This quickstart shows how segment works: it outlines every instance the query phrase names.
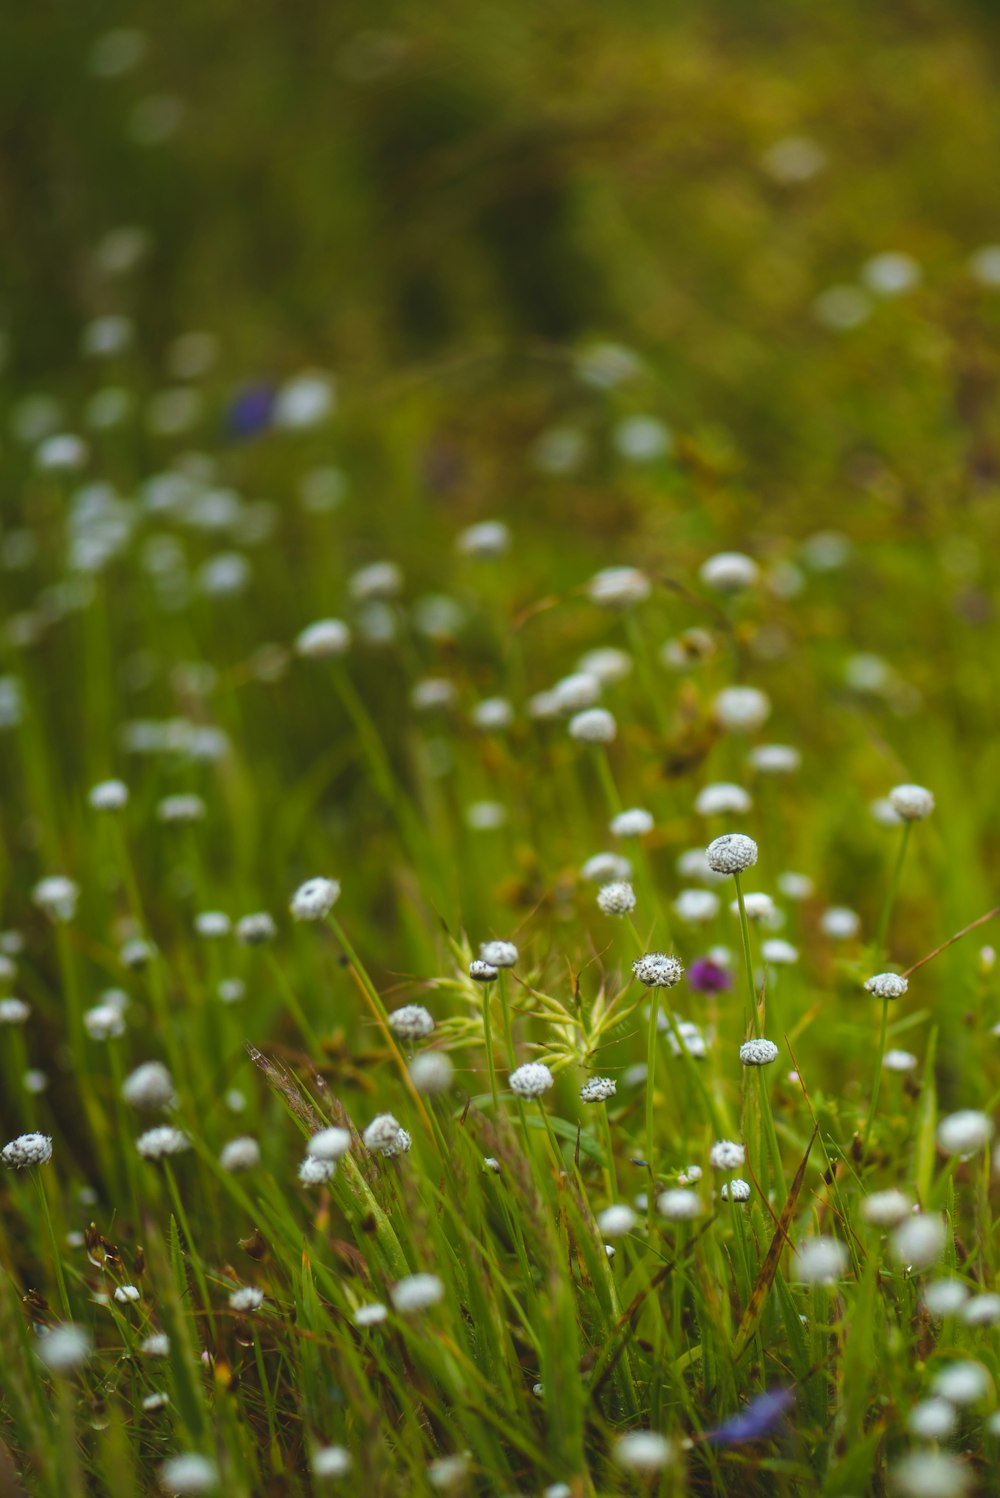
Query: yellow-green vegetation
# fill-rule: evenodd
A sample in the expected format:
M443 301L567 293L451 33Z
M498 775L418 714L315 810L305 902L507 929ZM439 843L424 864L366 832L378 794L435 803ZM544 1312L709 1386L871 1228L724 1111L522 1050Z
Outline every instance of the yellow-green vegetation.
M723 4L324 6L21 7L6 20L0 83L0 1493L65 1498L146 1494L694 1495L952 1498L995 1492L999 1447L1000 1004L995 967L1000 765L996 720L1000 519L1000 227L994 199L998 17L988 4Z

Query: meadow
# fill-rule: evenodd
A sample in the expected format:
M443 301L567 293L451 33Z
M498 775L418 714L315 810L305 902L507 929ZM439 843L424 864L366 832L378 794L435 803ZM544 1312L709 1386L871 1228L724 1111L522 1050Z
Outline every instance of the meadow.
M465 1495L988 1498L1000 1469L999 857L1000 221L989 191L1000 144L993 7L908 0L886 5L529 6L323 7L181 2L167 16L148 5L11 15L0 75L0 1498L162 1495Z

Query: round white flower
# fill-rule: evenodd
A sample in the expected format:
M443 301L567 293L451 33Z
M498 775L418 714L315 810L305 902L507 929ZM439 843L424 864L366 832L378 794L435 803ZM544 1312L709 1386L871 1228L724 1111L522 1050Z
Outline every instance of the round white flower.
M120 1304L135 1303L140 1299L140 1290L136 1285L127 1285L119 1286L115 1289L114 1296L115 1301Z
M709 867L718 874L729 874L742 872L756 864L758 855L758 847L753 839L743 833L734 832L724 834L714 839L704 851Z
M506 554L511 544L510 530L503 522L495 520L487 520L473 524L460 533L456 540L456 548L461 554L480 559L494 559Z
M274 939L277 933L275 922L269 912L255 912L241 918L236 924L236 937L241 944L250 946L263 944Z
M823 932L833 940L850 940L859 933L861 922L857 913L846 907L835 906L827 909L820 918L820 926Z
M206 813L205 801L199 796L192 793L180 793L165 797L157 804L156 813L158 820L166 824L177 824L194 822L203 819Z
M947 1400L954 1405L969 1405L977 1403L987 1396L991 1387L990 1375L984 1365L973 1360L955 1362L940 1371L933 1380L932 1387L934 1394Z
M159 1484L165 1494L175 1495L175 1498L186 1498L190 1495L198 1495L212 1491L218 1484L219 1473L215 1463L208 1458L195 1453L182 1453L169 1458L161 1464L159 1471Z
M580 869L580 877L587 882L605 884L617 881L630 881L633 872L631 862L623 855L613 852L601 852L590 857Z
M696 798L694 809L698 815L706 817L731 814L742 815L752 808L752 797L740 786L734 783L720 782L707 785L700 790Z
M340 1160L351 1148L351 1135L348 1129L335 1126L330 1126L319 1131L311 1136L308 1142L308 1154L316 1159L325 1160Z
M613 1238L627 1236L635 1228L638 1219L634 1210L626 1204L614 1204L602 1210L597 1216L596 1223L602 1238Z
M877 997L884 999L896 999L907 993L908 985L907 979L903 976L888 972L875 974L863 983L865 990Z
M48 1163L52 1157L52 1137L38 1133L26 1133L7 1143L0 1152L0 1163L9 1168L21 1169Z
M59 1376L70 1375L83 1365L91 1355L92 1345L90 1334L81 1326L68 1322L55 1327L38 1338L36 1351L40 1360L50 1372Z
M606 1077L593 1077L584 1083L580 1091L580 1100L585 1103L594 1103L603 1102L614 1096L616 1092L616 1084L613 1079Z
M774 922L776 914L775 907L771 896L764 892L746 892L743 901L744 909L748 920L768 924ZM730 902L730 909L731 913L738 916L740 912L739 899Z
M725 730L736 733L751 733L763 726L772 711L769 696L759 689L749 686L726 687L715 696L712 706L715 720Z
M216 940L224 938L230 934L232 927L230 917L222 911L209 910L200 912L195 916L194 924L196 933L201 937L207 940Z
M949 1452L921 1449L910 1452L895 1463L890 1472L896 1490L910 1498L963 1498L971 1489L972 1477L965 1465Z
M802 1282L812 1284L827 1284L843 1278L847 1271L850 1261L848 1249L842 1241L833 1237L821 1235L801 1241L792 1266L795 1277Z
M83 1016L84 1027L91 1038L97 1041L103 1041L120 1036L125 1033L125 1022L121 1012L116 1006L101 1004L88 1009Z
M499 967L480 959L474 959L470 962L468 972L469 976L474 982L483 983L489 983L495 981L499 975Z
M895 1227L908 1218L912 1209L911 1199L903 1192L894 1187L886 1190L870 1194L862 1203L861 1212L866 1221L873 1225L883 1227Z
M905 821L914 821L926 819L933 812L935 804L933 793L925 787L912 784L904 784L894 787L889 794L890 804L901 819Z
M259 1165L261 1158L261 1150L257 1140L249 1136L240 1136L229 1141L223 1146L219 1157L222 1168L233 1173L243 1172L253 1170Z
M383 1323L387 1319L388 1311L384 1304L376 1302L358 1307L353 1316L354 1324L360 1328L366 1328Z
M376 1116L365 1129L362 1137L366 1148L373 1153L391 1155L395 1150L401 1130L401 1126L392 1114L384 1113Z
M1000 1295L993 1293L982 1293L970 1298L961 1309L960 1314L962 1320L969 1326L992 1326L1000 1322Z
M352 1463L350 1453L342 1446L327 1446L315 1449L310 1457L310 1469L312 1476L318 1479L335 1479L345 1476L350 1471Z
M501 940L492 940L480 945L480 959L487 964L495 968L511 968L518 962L518 949L513 943Z
M891 1240L892 1255L898 1265L917 1270L930 1268L943 1256L947 1240L947 1230L940 1216L923 1213L910 1217L897 1228Z
M369 563L355 571L350 578L348 586L351 597L357 602L392 599L400 593L403 583L402 571L396 563L386 560Z
M610 824L610 830L613 835L624 838L641 837L652 831L654 824L653 815L646 810L639 808L633 808L618 813L612 820Z
M623 916L631 913L636 907L636 897L632 885L624 881L615 881L600 888L597 895L597 903L600 910L606 915Z
M799 960L799 950L786 940L778 938L770 938L761 943L761 955L764 961L774 966L795 965Z
M809 899L814 892L814 883L810 877L796 871L785 871L778 876L777 885L780 892L789 900L802 901Z
M595 676L584 672L575 672L560 679L550 691L557 713L571 714L578 713L593 706L599 699L601 692L601 683Z
M720 1195L722 1199L740 1204L746 1203L750 1199L751 1191L750 1184L740 1178L734 1178L721 1187Z
M0 1025L22 1025L26 1023L31 1013L31 1008L27 1003L17 997L11 997L0 1000Z
M454 683L446 678L425 678L415 683L410 693L410 703L414 710L420 712L440 711L453 706L457 699L457 690Z
M672 1221L681 1222L694 1220L702 1211L701 1200L695 1192L682 1188L675 1188L662 1192L657 1199L657 1209L661 1215Z
M390 1026L394 1032L405 1040L412 1041L426 1038L432 1033L435 1027L434 1019L425 1007L410 1003L391 1012L388 1017Z
M294 919L302 921L314 921L323 919L330 911L340 896L341 888L339 881L323 877L314 877L301 885L292 897L289 908Z
M604 744L612 742L616 738L617 728L615 718L608 710L594 707L577 713L569 720L569 734L576 741L593 744Z
M745 1066L763 1066L773 1063L778 1057L780 1048L771 1041L763 1038L755 1038L744 1042L740 1047L740 1061Z
M759 581L759 568L752 558L741 552L723 552L713 555L704 562L699 571L699 577L703 584L712 591L725 594L738 592L752 587Z
M93 810L110 812L120 810L127 804L129 797L128 786L117 778L98 783L88 792L88 803Z
M554 1077L548 1066L540 1062L528 1062L519 1066L511 1072L508 1080L511 1090L520 1097L532 1100L540 1097L554 1085Z
M714 1169L728 1171L740 1168L745 1162L745 1149L742 1144L729 1140L721 1140L713 1144L710 1151L710 1164Z
M145 1357L168 1357L170 1350L170 1344L169 1337L164 1333L152 1333L141 1342L139 1350Z
M601 570L590 580L587 591L591 601L601 607L614 608L626 608L644 601L651 593L651 585L648 577L639 569L628 566L615 566Z
M404 1314L428 1308L440 1302L444 1296L444 1284L438 1276L428 1273L416 1273L399 1280L392 1290L391 1295L394 1308Z
M177 1100L171 1074L161 1062L153 1061L141 1065L128 1075L122 1085L122 1096L125 1102L139 1110L152 1111L168 1107Z
M52 920L58 922L67 922L73 919L79 896L79 887L73 880L61 875L53 875L42 879L32 889L32 901Z
M445 1092L451 1086L454 1074L454 1067L448 1053L430 1049L415 1057L410 1063L409 1072L412 1083L418 1092L429 1095Z
M672 1444L663 1436L650 1430L637 1430L623 1436L617 1440L613 1449L614 1458L618 1465L628 1470L644 1474L658 1472L671 1463L674 1455Z
M720 903L718 896L712 890L692 888L681 890L673 902L673 909L679 919L690 924L708 923L718 914Z
M995 1127L991 1118L985 1113L975 1110L962 1110L945 1117L939 1122L937 1130L937 1143L946 1154L968 1157L986 1147L993 1138Z
M801 767L801 755L798 749L791 746L779 744L767 744L753 747L749 756L750 764L761 774L792 774Z
M514 721L514 710L509 701L500 697L490 697L482 700L473 708L470 717L475 727L485 732L500 732L510 728Z
M335 1161L328 1159L321 1159L307 1153L299 1167L298 1174L298 1179L301 1185L308 1187L315 1187L327 1184L333 1177L336 1171Z
M303 629L295 640L295 652L302 657L315 659L343 656L348 651L351 641L351 630L342 620L332 618L317 621Z
M257 1310L262 1306L264 1299L264 1294L258 1287L246 1286L231 1292L229 1299L230 1308L238 1312L248 1312Z
M907 1427L910 1433L922 1439L936 1441L946 1440L953 1432L957 1423L957 1412L951 1403L940 1397L933 1397L919 1402L912 1407L907 1418Z
M612 685L626 678L633 669L632 657L625 651L615 647L601 647L584 654L577 663L576 669L596 677L604 685Z
M190 1140L181 1130L168 1126L159 1126L144 1132L136 1141L136 1149L142 1157L151 1160L156 1160L185 1151L190 1147Z

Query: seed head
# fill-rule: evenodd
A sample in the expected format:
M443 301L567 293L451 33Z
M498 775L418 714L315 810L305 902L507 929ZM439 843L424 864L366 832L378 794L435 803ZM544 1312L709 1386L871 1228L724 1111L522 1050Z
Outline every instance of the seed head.
M627 652L615 647L601 647L584 654L577 663L576 669L596 677L604 685L612 685L626 678L633 670L633 660Z
M308 1154L317 1159L324 1160L339 1160L350 1150L352 1137L348 1129L335 1126L330 1126L312 1135L308 1143Z
M518 949L513 943L499 940L495 940L480 944L480 959L488 965L495 968L511 968L518 962Z
M402 1131L401 1126L392 1114L384 1113L376 1116L363 1132L363 1140L366 1147L370 1152L388 1156L395 1154L399 1135Z
M679 983L684 973L684 968L678 959L672 955L662 952L650 952L635 960L632 965L633 973L640 983L649 988L672 988Z
M993 1293L983 1293L970 1298L960 1312L961 1318L968 1326L992 1326L1000 1322L1000 1295Z
M298 1177L300 1184L309 1187L324 1185L332 1179L336 1170L336 1165L333 1160L317 1158L311 1154L307 1154L299 1166Z
M233 1291L229 1297L229 1304L232 1309L238 1312L248 1312L257 1310L262 1306L264 1299L264 1294L258 1287L246 1286Z
M405 1314L425 1309L438 1303L444 1297L444 1284L438 1276L427 1273L417 1273L400 1279L392 1290L391 1295L394 1308L401 1313Z
M577 671L559 679L551 690L551 695L556 713L577 714L593 706L599 699L601 692L601 683L596 677L588 673Z
M756 842L745 834L735 832L721 835L712 841L704 852L710 868L717 873L730 874L742 872L756 864L758 855L758 848Z
M170 1126L159 1126L144 1132L136 1141L136 1149L144 1159L156 1160L185 1151L190 1147L190 1141L185 1133L178 1129Z
M730 1200L741 1205L750 1199L751 1192L750 1184L740 1178L734 1178L721 1186L720 1196L724 1200Z
M500 697L492 697L481 700L471 711L471 720L475 727L484 732L501 732L510 728L514 721L514 709L507 699Z
M290 902L290 910L294 919L302 921L316 921L325 918L340 896L341 888L339 881L323 877L315 877L305 882L297 889Z
M0 1152L0 1162L8 1168L21 1169L48 1163L52 1157L52 1137L37 1133L26 1133L7 1143Z
M388 1312L384 1304L376 1302L361 1306L355 1312L353 1317L355 1325L362 1329L382 1323L387 1319Z
M416 712L429 712L443 710L453 706L457 699L457 690L453 682L445 678L425 678L415 683L410 693L410 704Z
M136 1303L140 1298L140 1289L136 1286L130 1284L119 1286L115 1289L114 1298L117 1303L121 1304Z
M531 1100L539 1098L554 1085L554 1078L548 1066L540 1062L529 1062L521 1065L511 1072L508 1080L511 1090L520 1097Z
M636 896L631 884L624 881L615 881L600 887L597 896L597 903L603 914L617 916L623 916L631 913L636 907Z
M742 1044L739 1051L741 1063L745 1066L764 1066L772 1063L778 1058L779 1048L772 1041L762 1038L756 1038L747 1041Z
M907 993L908 985L907 979L901 975L887 972L874 975L864 982L864 989L874 996L884 999L896 999Z
M164 1333L153 1333L144 1339L139 1349L142 1354L147 1357L168 1357L170 1350L170 1344L169 1337Z
M399 595L403 585L403 575L399 566L391 561L384 560L371 563L356 570L350 578L348 586L351 597L357 602L392 599Z
M933 793L925 787L912 784L904 784L894 787L889 794L889 802L896 813L903 821L917 821L926 819L932 814L935 804Z
M500 968L480 958L471 960L468 971L469 977L475 982L486 984L495 981L499 975Z
M616 737L617 725L614 717L607 709L592 707L574 714L569 723L569 733L572 738L580 742L592 744L604 744L612 742Z
M124 808L129 798L128 786L122 781L115 778L99 783L92 787L88 794L88 803L93 810L105 812L114 812Z
M102 1041L121 1036L125 1031L125 1022L120 1010L112 1005L100 1004L86 1011L83 1016L84 1027L91 1038L97 1041Z
M61 875L54 875L44 878L36 884L32 892L33 903L39 908L53 921L58 923L67 922L73 919L79 895L79 887L73 880Z
M632 875L632 865L625 856L612 852L603 852L594 855L585 862L580 871L580 877L586 881L599 884L604 884L618 880L628 881Z
M260 1164L261 1150L257 1140L249 1136L240 1136L229 1141L223 1146L219 1157L222 1168L232 1173L239 1173L253 1170Z
M389 1023L394 1032L405 1040L412 1041L426 1038L432 1033L435 1027L434 1019L425 1007L414 1004L402 1006L389 1014Z
M975 1110L962 1110L942 1118L937 1129L937 1143L946 1154L967 1157L986 1147L993 1137L995 1130L992 1119L985 1113Z
M616 1094L616 1082L610 1077L593 1077L584 1083L580 1091L580 1100L585 1103L596 1103L605 1102Z
M347 653L351 643L351 632L347 625L339 619L324 619L313 623L300 632L295 641L295 651L301 657L314 659L340 657Z

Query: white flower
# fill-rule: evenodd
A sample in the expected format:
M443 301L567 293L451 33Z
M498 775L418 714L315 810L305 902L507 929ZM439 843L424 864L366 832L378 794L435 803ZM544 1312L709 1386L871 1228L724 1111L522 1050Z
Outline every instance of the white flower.
M861 267L860 279L871 292L881 296L890 297L899 295L912 289L920 283L922 273L919 265L914 258L905 252L893 251L883 251L869 258Z
M244 1312L255 1311L262 1306L264 1299L264 1294L259 1288L251 1286L244 1286L230 1293L229 1300L229 1307L238 1312Z
M509 529L503 522L495 520L487 520L473 524L460 533L456 539L456 549L462 554L480 559L495 559L505 554L510 547L511 537Z
M166 824L187 823L201 820L207 814L204 800L196 794L180 793L165 797L157 804L156 813L158 820Z
M569 721L569 733L572 738L580 742L595 744L604 744L612 742L616 738L617 728L614 716L606 709L594 707L576 713Z
M636 1226L637 1218L635 1211L626 1204L614 1204L602 1210L597 1216L596 1221L600 1233L603 1238L613 1238L627 1236Z
M351 632L348 626L339 619L330 618L314 622L301 631L295 641L295 651L300 656L313 659L339 657L347 653L351 643Z
M633 670L633 662L629 653L615 647L601 647L584 654L577 663L576 669L596 677L604 685L612 685L626 678Z
M720 1195L723 1200L729 1200L741 1204L749 1200L751 1193L750 1184L739 1178L734 1178L721 1187Z
M968 1288L959 1280L952 1277L929 1282L924 1288L923 1293L924 1305L930 1314L937 1317L949 1316L957 1313L969 1297Z
M893 1188L879 1192L872 1193L863 1200L861 1208L862 1214L866 1221L873 1225L883 1227L896 1227L909 1216L912 1209L911 1199L901 1190Z
M951 1403L939 1396L918 1402L911 1410L907 1418L907 1427L911 1434L923 1439L937 1441L947 1439L953 1432L957 1423L957 1412Z
M718 647L715 639L711 633L698 627L685 629L679 636L666 640L660 651L660 659L663 665L678 672L686 672L708 660L716 653Z
M427 1465L427 1478L431 1487L440 1491L447 1491L465 1483L468 1472L468 1460L464 1455L456 1454L436 1459Z
M432 1033L435 1027L434 1019L425 1007L410 1003L391 1012L388 1017L390 1026L395 1033L405 1039L412 1041L426 1038Z
M745 1162L745 1149L742 1144L729 1140L721 1140L712 1145L709 1158L711 1166L715 1169L728 1171L740 1168Z
M714 717L719 726L728 731L738 733L750 733L761 727L770 715L771 703L766 693L752 686L734 686L725 688L715 696L712 706Z
M152 1111L170 1106L176 1101L175 1089L170 1073L161 1062L153 1061L141 1065L128 1075L122 1085L122 1096L125 1102L139 1110Z
M205 939L222 939L230 934L232 924L228 915L220 911L209 910L200 912L195 916L194 924L197 935Z
M394 1308L404 1314L425 1309L440 1302L444 1295L444 1284L438 1276L428 1273L417 1273L400 1279L392 1290L391 1295Z
M156 948L151 942L141 937L134 937L124 943L120 949L119 958L123 965L129 969L138 971L146 968L156 955Z
M960 1315L962 1320L969 1326L992 1326L1000 1322L1000 1295L993 1293L983 1293L970 1298L962 1308Z
M600 697L601 683L596 677L584 672L575 672L557 681L551 691L557 713L578 713L594 705Z
M676 1037L666 1016L661 1013L658 1017L658 1029L665 1032L666 1040L673 1056L677 1057L686 1054L696 1059L704 1059L707 1054L707 1044L698 1026L692 1022L681 1020L675 1016L675 1022L678 1034Z
M360 1328L367 1328L384 1322L389 1314L383 1303L376 1302L360 1306L354 1313L353 1321Z
M153 1412L165 1408L169 1401L169 1397L165 1392L159 1391L155 1391L143 1397L142 1402L142 1409L147 1412Z
M310 1459L310 1470L313 1477L319 1479L335 1479L345 1476L351 1470L352 1460L350 1454L343 1446L326 1446L314 1450Z
M601 570L590 580L587 591L591 601L601 607L616 608L625 608L643 601L650 595L651 587L648 577L638 569L628 566L616 566Z
M67 922L73 919L79 895L79 888L75 882L63 875L54 875L41 879L32 890L32 901L54 922Z
M43 1164L49 1162L52 1157L52 1137L38 1133L26 1133L7 1143L0 1152L0 1163L9 1168L21 1169Z
M750 763L761 774L787 774L796 772L801 766L801 755L798 749L791 746L779 744L768 744L753 747L749 756Z
M196 1453L182 1453L169 1458L161 1464L158 1476L160 1486L165 1494L175 1495L179 1498L210 1492L217 1486L219 1475L217 1467L213 1461Z
M747 892L744 896L743 905L748 920L764 923L773 923L776 913L774 904L771 896L764 892ZM730 902L730 910L732 914L739 915L740 911L739 899Z
M864 989L874 996L884 999L896 999L907 993L908 985L907 979L903 976L888 972L875 974L864 982Z
M754 586L759 579L759 568L752 558L740 552L721 552L707 559L702 565L699 572L700 579L705 586L715 592L724 593L734 593Z
M946 1154L968 1157L986 1147L993 1137L995 1131L993 1121L987 1114L974 1110L962 1110L942 1118L937 1129L937 1143Z
M622 855L614 852L604 852L594 855L585 862L580 870L580 876L584 881L600 884L604 884L620 880L628 881L632 875L632 866L629 860Z
M121 809L128 803L129 793L127 785L119 779L112 779L98 783L88 792L88 802L91 808L98 811L116 811Z
M970 1491L972 1484L971 1474L959 1459L947 1452L922 1449L912 1452L898 1460L891 1470L893 1481L897 1490L911 1498L961 1498Z
M314 1187L327 1184L334 1176L337 1167L333 1160L323 1159L307 1154L299 1166L298 1177L300 1184L309 1187Z
M786 871L778 876L777 885L780 892L788 899L800 901L809 899L814 892L814 883L808 876L796 871Z
M618 813L612 820L610 824L610 830L613 835L624 838L638 837L646 835L653 829L654 823L653 816L646 810L639 808L633 808Z
M757 863L758 849L756 842L745 834L735 832L724 834L714 839L704 851L709 867L717 873L728 874L743 872Z
M830 907L821 915L820 926L825 934L835 940L850 940L859 933L861 922L857 913L846 907Z
M384 560L368 564L355 571L350 578L348 586L351 597L359 602L390 599L396 597L401 590L403 582L402 572L398 565L392 561Z
M140 1299L140 1291L138 1287L130 1284L117 1287L114 1293L114 1300L120 1304L135 1303Z
M470 717L475 727L485 732L498 732L507 730L514 723L514 709L507 699L500 697L490 697L482 700L473 708Z
M233 1173L245 1172L257 1168L261 1159L261 1150L257 1140L249 1136L240 1136L227 1142L222 1148L219 1158L222 1168Z
M51 1373L64 1377L74 1372L86 1362L92 1352L92 1343L90 1335L84 1328L73 1323L62 1323L39 1337L36 1350L40 1360Z
M684 976L684 969L675 957L665 951L648 951L641 957L637 957L632 964L632 970L639 982L649 989L671 989L676 986Z
M580 1100L585 1103L597 1103L606 1101L616 1094L616 1084L613 1079L606 1077L594 1077L587 1080L580 1089Z
M665 423L655 416L639 414L621 419L613 433L614 447L621 457L632 462L650 462L667 455L673 448L673 435Z
M23 1025L29 1019L31 1012L30 1006L20 998L10 997L0 1000L0 1025Z
M273 419L275 426L291 430L300 430L312 428L324 422L331 414L336 404L336 388L332 377L323 370L305 370L289 379L280 387L274 404Z
M159 1126L144 1132L136 1141L136 1149L142 1157L151 1160L156 1160L185 1151L190 1147L190 1140L181 1130L168 1126Z
M453 706L457 699L457 690L453 682L445 678L424 678L413 685L410 694L410 704L416 712L431 712L445 709Z
M468 975L474 982L483 983L489 983L496 980L500 974L498 967L482 959L474 959L469 963Z
M889 801L898 816L905 821L914 821L926 819L933 812L935 804L933 793L925 787L912 784L904 784L894 787L889 794Z
M511 1090L520 1097L533 1100L540 1097L554 1085L554 1077L548 1066L540 1062L528 1062L517 1067L510 1074L508 1079Z
M97 1041L102 1041L121 1036L125 1031L125 1022L120 1010L110 1005L102 1004L85 1011L83 1018L84 1027L91 1038Z
M827 1284L843 1278L848 1268L850 1260L846 1245L839 1239L822 1235L806 1239L799 1244L797 1256L793 1260L793 1273L798 1280L811 1284Z
M277 933L276 925L271 915L266 912L256 912L243 917L236 923L236 939L243 945L260 945L274 939Z
M463 812L466 824L471 830L484 832L495 830L505 824L508 816L507 809L502 802L487 800L470 802Z
M290 902L290 910L294 919L302 921L316 921L325 918L340 896L341 888L338 880L322 877L314 877L304 883L297 889Z
M791 943L779 938L770 938L761 943L761 955L765 962L775 966L793 965L799 961L799 952Z
M662 1192L657 1199L657 1210L670 1221L691 1221L702 1212L701 1200L695 1192L682 1188L675 1188Z
M780 1048L771 1041L763 1038L755 1038L744 1042L740 1047L740 1061L745 1066L763 1066L773 1063L778 1057Z
M518 949L512 942L498 940L493 940L481 944L479 954L482 961L495 968L511 968L518 962Z
M707 785L700 790L696 798L694 808L698 815L706 817L729 814L741 815L749 811L752 805L752 797L740 786L734 783L720 782Z
M718 913L720 902L718 897L712 890L692 888L681 890L673 902L673 908L679 919L690 924L712 921Z
M989 1394L991 1386L990 1376L984 1365L974 1360L954 1362L942 1370L933 1378L932 1389L935 1394L956 1405L967 1405L977 1403Z
M615 881L600 888L597 895L597 903L600 910L606 915L623 916L632 912L636 905L636 898L632 885L624 881Z
M371 1152L390 1156L394 1151L402 1127L391 1113L378 1114L365 1130L362 1137L366 1148Z
M659 1471L671 1463L674 1454L672 1445L666 1438L655 1432L647 1430L637 1430L627 1434L616 1441L613 1452L616 1463L627 1470L642 1473L653 1473Z
M330 1126L319 1131L311 1136L308 1142L308 1154L317 1160L340 1160L351 1148L351 1135L348 1129L335 1126Z
M152 1333L141 1342L139 1349L144 1356L151 1357L168 1357L170 1349L169 1337L164 1333Z
M922 1213L910 1217L898 1227L891 1241L892 1255L899 1265L918 1270L929 1268L943 1256L947 1238L947 1232L944 1222L939 1216Z

